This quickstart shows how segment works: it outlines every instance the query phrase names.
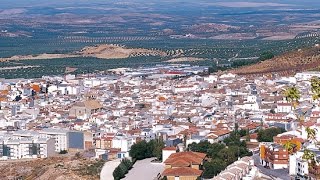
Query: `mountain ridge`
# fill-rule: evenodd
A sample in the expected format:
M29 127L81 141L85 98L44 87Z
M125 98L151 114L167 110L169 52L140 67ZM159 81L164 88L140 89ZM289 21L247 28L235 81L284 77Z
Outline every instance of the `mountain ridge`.
M228 72L240 75L250 76L255 75L267 75L278 74L283 76L292 75L298 72L306 71L310 70L314 70L320 66L320 47L318 44L313 47L306 48L284 53L284 54L275 57L271 59L267 60L251 65L240 67L236 69L228 70Z

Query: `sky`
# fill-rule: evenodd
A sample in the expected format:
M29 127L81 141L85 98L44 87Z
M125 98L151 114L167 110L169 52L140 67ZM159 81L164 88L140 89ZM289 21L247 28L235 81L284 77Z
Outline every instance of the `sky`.
M1 0L0 8L4 9L13 8L20 8L38 6L56 6L71 5L75 5L84 3L85 4L89 3L92 4L96 3L115 2L119 3L120 2L128 2L130 3L135 2L144 3L149 2L160 3L162 4L168 2L187 3L187 2L195 4L200 3L210 4L215 6L219 6L230 7L239 5L238 7L253 7L269 5L269 6L286 5L286 4L297 7L306 8L320 8L320 0Z

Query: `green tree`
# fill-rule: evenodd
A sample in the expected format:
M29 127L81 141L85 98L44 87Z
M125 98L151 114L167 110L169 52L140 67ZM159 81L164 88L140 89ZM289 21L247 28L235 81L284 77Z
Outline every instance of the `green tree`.
M285 90L284 95L287 101L292 103L292 105L295 109L296 108L299 102L300 96L301 98L301 94L300 92L297 88L293 86L294 87L290 87Z
M307 149L306 150L305 148L304 153L302 157L302 159L307 160L309 164L314 162L315 160L315 153Z
M320 98L320 79L317 77L312 77L311 80L311 90L313 94L312 96L314 100L316 100Z
M218 159L211 159L213 160L204 163L204 171L202 177L205 178L209 179L212 178L218 174L227 167L226 162L222 161L224 160Z
M118 166L118 168L117 166L113 172L113 174L114 180L119 180L123 178L124 178L124 173L121 168L121 167Z
M285 130L280 128L273 127L273 128L266 129L264 130L260 130L258 131L258 135L257 140L260 142L273 142L273 137L281 133L285 132Z
M218 157L226 162L227 165L229 165L237 160L238 154L238 147L234 146L226 148L225 148L218 153Z
M307 139L314 143L316 143L317 142L316 137L316 129L313 129L309 127L308 126L305 130L307 133Z
M202 141L198 143L193 143L188 146L189 150L195 152L207 153L210 148L211 145L210 142L206 141Z
M130 150L129 154L133 159L137 160L141 160L147 158L153 157L157 157L160 161L162 157L162 150L165 146L164 142L160 139L158 140L152 140L148 142L144 141L139 142L131 146L131 150Z
M287 150L289 154L292 154L294 149L296 145L290 141L288 141L283 145L286 150Z
M209 146L209 150L207 150L208 154L209 157L214 158L218 158L218 153L222 150L226 148L226 146L224 144L220 143L214 143Z
M146 141L142 141L132 145L129 154L131 157L137 160L145 159L149 153L150 152L146 152L148 151L147 144L147 142Z
M274 54L271 52L265 52L261 53L259 58L258 61L262 61L274 58Z

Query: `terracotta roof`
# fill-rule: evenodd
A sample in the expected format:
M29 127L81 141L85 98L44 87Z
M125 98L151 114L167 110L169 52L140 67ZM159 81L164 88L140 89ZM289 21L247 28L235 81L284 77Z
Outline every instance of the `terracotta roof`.
M201 176L202 172L202 170L195 169L188 167L184 167L180 168L166 169L165 169L163 173L161 174L164 176Z
M187 152L180 152L172 154L169 157L164 163L170 165L177 167L186 167L191 165L192 164L201 164L206 156L206 154L202 153L194 152L190 152L191 151Z
M161 150L167 150L176 151L176 147L168 147L170 146L164 148Z

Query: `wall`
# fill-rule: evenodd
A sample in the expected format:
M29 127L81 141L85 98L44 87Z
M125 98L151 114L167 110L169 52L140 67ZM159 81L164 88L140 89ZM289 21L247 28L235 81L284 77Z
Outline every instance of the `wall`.
M69 136L68 139L69 137L68 143L69 141L69 148L78 149L84 149L84 136L83 132L69 132Z
M55 151L55 139L51 138L47 141L47 157L49 157L54 156L56 152Z

